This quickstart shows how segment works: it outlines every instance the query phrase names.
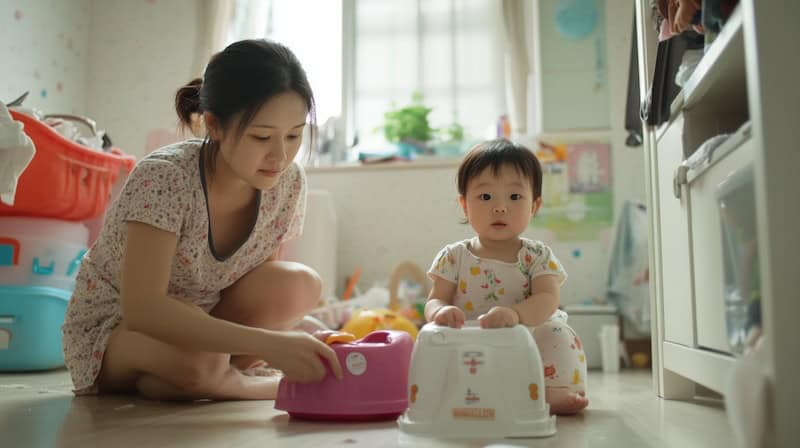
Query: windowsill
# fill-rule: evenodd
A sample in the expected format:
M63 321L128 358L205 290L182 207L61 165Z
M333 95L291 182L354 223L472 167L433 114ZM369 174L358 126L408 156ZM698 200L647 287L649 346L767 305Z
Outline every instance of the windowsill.
M460 157L439 157L435 158L421 158L411 161L396 161L365 164L360 163L332 165L330 166L305 167L306 173L328 173L341 172L364 171L395 170L412 170L429 169L454 168L458 166L461 160Z

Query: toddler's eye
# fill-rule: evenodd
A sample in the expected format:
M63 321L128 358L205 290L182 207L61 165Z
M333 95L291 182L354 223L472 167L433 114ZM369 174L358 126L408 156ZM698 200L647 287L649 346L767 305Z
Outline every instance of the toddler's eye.
M522 199L522 195L520 194L512 194L510 197L511 200L514 201L520 200Z
M481 201L487 201L491 200L491 195L487 193L484 193L478 196Z

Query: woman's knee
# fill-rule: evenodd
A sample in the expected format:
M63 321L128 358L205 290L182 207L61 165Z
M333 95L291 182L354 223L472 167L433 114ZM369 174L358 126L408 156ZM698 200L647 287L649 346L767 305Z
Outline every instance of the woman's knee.
M307 266L301 265L302 267L297 269L293 274L292 282L296 283L294 286L298 293L298 298L308 310L312 309L317 306L321 296L322 286L322 280L316 271Z
M297 263L292 263L284 267L284 272L271 284L269 289L265 289L272 297L267 307L278 315L285 316L290 319L300 318L318 305L321 295L322 281L318 274L310 267Z
M223 302L211 313L221 318L237 321L243 317L258 316L267 312L274 317L289 316L299 317L318 305L321 294L322 282L318 274L308 266L291 262L269 262L254 270L222 293Z

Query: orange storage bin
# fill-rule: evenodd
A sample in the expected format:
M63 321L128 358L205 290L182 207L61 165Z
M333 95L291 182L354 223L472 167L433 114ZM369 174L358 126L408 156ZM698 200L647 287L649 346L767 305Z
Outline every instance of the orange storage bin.
M135 164L135 158L125 154L115 148L110 152L102 152L83 146L64 137L42 121L28 115L11 110L11 118L24 124L24 131L31 139L36 147L36 154L29 165L19 178L13 207L0 202L0 216L18 216L41 217L75 221L81 221L97 217L105 211L109 201L112 188L122 169L130 173Z

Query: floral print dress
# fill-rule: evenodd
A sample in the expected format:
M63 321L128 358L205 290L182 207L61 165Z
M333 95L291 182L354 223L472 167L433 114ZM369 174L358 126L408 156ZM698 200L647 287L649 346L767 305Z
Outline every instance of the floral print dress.
M282 242L298 236L302 230L306 197L306 179L303 169L295 162L284 172L275 186L260 193L249 236L233 254L223 258L216 253L211 238L201 141L196 139L174 144L155 151L140 161L129 177L119 196L110 207L100 236L83 259L62 329L65 363L71 375L76 395L97 393L96 383L110 334L122 319L120 296L120 274L126 240L126 223L130 221L141 222L177 235L178 240L167 291L169 296L195 305L208 312L219 302L221 291L267 260Z
M447 246L437 254L428 273L431 277L438 277L457 285L453 304L463 310L467 320L474 320L495 306L508 307L526 300L532 293L531 286L533 279L545 275L555 275L560 285L567 279L567 273L550 248L540 241L521 238L522 244L515 263L479 257L470 251L471 240L460 241ZM531 330L543 361L546 386L566 389L578 393L585 393L586 367L585 356L580 339L573 329L567 325L567 313L557 309L546 322Z
M457 285L457 289L453 304L465 312L467 320L472 320L485 313L494 306L511 306L521 302L531 295L531 281L537 277L544 275L552 275L557 276L559 284L563 284L567 277L566 272L549 247L540 242L523 238L516 262L507 262L479 257L470 252L471 240L466 240L451 244L440 251L428 273L429 276L437 276Z

